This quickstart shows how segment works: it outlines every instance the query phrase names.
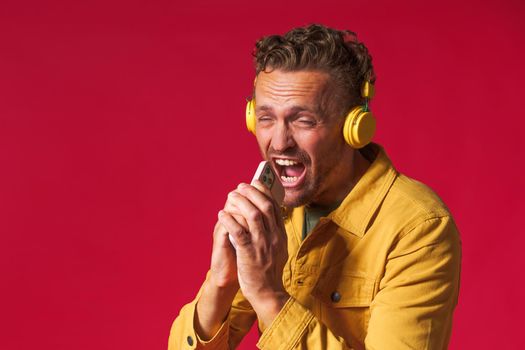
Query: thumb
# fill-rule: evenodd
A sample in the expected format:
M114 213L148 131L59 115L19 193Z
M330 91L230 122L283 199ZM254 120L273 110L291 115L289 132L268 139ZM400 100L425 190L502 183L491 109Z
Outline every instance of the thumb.
M219 247L224 248L228 248L228 247L233 249L231 241L229 238L229 234L228 233L224 226L218 221L217 222L214 229L214 245L216 245Z

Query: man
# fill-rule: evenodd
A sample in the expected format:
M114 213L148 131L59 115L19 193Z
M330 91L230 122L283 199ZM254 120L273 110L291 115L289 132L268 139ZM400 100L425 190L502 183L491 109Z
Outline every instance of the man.
M380 146L360 139L347 129L369 120L365 138L370 136L371 116L366 114L375 76L366 47L350 31L340 32L317 24L304 28L296 28L285 35L262 38L256 45L256 79L254 95L255 133L263 158L270 162L285 188L284 211L260 182L240 185L229 194L214 231L210 271L195 300L183 307L172 327L168 349L227 349L236 347L257 318L261 334L257 347L264 349L445 349L450 336L453 311L458 298L460 259L460 243L456 227L446 207L428 187L397 172ZM348 111L355 111L358 105L360 117L348 123ZM236 247L230 243L229 234Z

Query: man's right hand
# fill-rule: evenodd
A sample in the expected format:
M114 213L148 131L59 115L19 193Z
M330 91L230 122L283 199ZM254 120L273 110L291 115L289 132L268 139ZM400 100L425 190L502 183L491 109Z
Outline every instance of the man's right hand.
M230 240L228 231L218 221L215 226L213 237L213 245L210 271L211 269L211 274L210 279L215 286L222 288L235 288L236 290L239 288L238 279L236 257L235 249ZM232 203L231 198L237 190L233 190L229 194L223 210L219 214L224 211L229 212L238 212L238 210ZM248 231L248 225L243 216L233 214L233 216L239 225Z
M209 278L205 283L200 297L196 307L195 322L195 328L200 338L204 340L209 340L215 335L226 318L234 298L239 288L238 276L235 250L230 241L226 229L218 221L214 228L213 239L213 244ZM248 229L248 224L242 216L234 215L234 217L241 226L246 230ZM236 211L232 205L230 200L226 200L224 211ZM229 194L230 197L234 191Z
M197 333L202 340L209 340L215 335L226 318L234 298L239 288L235 250L229 240L228 233L218 221L214 228L213 239L213 245L209 278L205 283L200 297L196 307L195 322L195 328ZM246 225L244 218L238 218L239 222ZM229 206L227 201L225 209Z
M210 282L218 288L233 288L238 289L239 287L238 282L235 250L229 240L228 233L222 225L218 222L217 222L214 229L213 238L213 245L210 270Z

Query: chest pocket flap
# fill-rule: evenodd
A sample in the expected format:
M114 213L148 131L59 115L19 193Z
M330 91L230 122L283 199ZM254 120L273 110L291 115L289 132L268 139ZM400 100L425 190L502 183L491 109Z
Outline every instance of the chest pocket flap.
M369 307L375 293L376 284L375 279L368 278L360 276L345 274L328 274L321 277L312 292L312 295L317 298L322 302L332 307L338 308L349 307Z

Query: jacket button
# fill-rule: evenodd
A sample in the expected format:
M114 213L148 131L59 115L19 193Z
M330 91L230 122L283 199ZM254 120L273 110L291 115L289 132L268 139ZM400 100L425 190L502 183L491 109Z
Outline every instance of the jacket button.
M187 342L191 347L193 344L193 338L190 336L188 336L187 338Z
M340 301L341 300L341 296L339 292L335 291L331 294L331 298L332 302L336 303Z

